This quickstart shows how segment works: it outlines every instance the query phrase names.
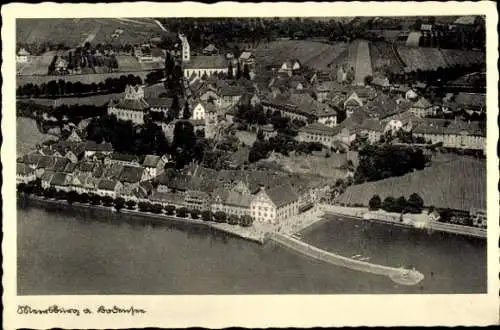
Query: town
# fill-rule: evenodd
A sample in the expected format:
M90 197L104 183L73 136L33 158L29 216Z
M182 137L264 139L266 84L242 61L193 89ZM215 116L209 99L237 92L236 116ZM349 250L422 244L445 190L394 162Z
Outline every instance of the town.
M240 236L262 240L265 234L280 233L300 240L299 231L320 220L325 212L401 225L486 237L486 97L485 83L484 24L481 17L470 16L441 23L437 17L421 17L405 28L396 20L377 18L356 18L345 24L288 21L288 33L282 33L286 21L242 19L234 23L218 19L182 22L174 19L153 20L151 24L162 34L136 44L123 44L119 47L89 39L76 48L54 45L45 46L19 43L16 60L18 69L17 117L36 121L37 134L48 137L29 146L17 158L17 188L20 195L103 207L120 212L138 212L215 223ZM241 32L239 41L230 46L215 28L217 23L237 26ZM113 29L110 41L126 35L128 31ZM86 75L107 77L99 81L82 80Z

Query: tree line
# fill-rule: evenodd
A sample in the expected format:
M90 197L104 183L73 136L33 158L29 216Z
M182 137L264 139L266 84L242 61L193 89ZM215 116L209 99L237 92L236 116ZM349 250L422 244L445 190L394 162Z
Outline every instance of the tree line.
M67 81L63 79L55 80L51 80L46 83L37 84L29 83L17 87L16 92L16 97L29 98L56 98L63 97L86 96L97 94L122 93L127 85L141 85L142 81L141 77L130 74L128 75L122 75L116 78L112 77L98 83L83 83L79 81L75 82Z
M382 201L379 195L373 195L369 202L369 209L373 211L373 210L377 210L382 209L388 212L403 213L409 213L418 214L422 212L424 205L424 201L417 193L412 193L407 200L403 195L396 199L394 197L390 196L387 197Z
M422 149L414 148L410 147L396 146L390 144L376 145L369 145L369 144L359 149L359 163L354 175L354 182L357 184L369 181L375 181L394 176L401 176L412 171L424 169L430 158L424 154Z
M77 203L86 204L97 206L113 207L118 212L123 209L133 210L137 210L144 213L163 214L183 218L200 219L207 222L227 223L231 225L239 225L244 227L248 227L252 226L254 220L251 216L247 215L238 216L220 211L214 212L207 210L201 211L197 209L189 209L186 207L177 207L174 205L169 205L163 206L162 204L145 201L136 202L133 200L126 200L122 197L101 196L93 193L78 193L74 191L67 192L50 187L46 189L42 187L39 178L38 180L28 183L21 183L17 184L17 191L18 195L23 196L36 195L36 196L65 201L69 204Z

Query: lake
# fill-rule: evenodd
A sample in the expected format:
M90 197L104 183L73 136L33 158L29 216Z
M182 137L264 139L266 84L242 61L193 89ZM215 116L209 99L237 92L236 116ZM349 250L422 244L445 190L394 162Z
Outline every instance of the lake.
M136 224L134 220L124 221L123 216L104 212L65 210L46 210L42 208L25 205L18 207L18 295L80 294L278 294L393 293L480 293L486 291L486 241L436 233L398 228L355 220L332 219L312 228L303 234L303 239L320 247L349 257L358 254L373 261L393 266L412 265L426 277L418 286L399 286L386 277L354 271L312 260L270 243L260 245L201 228L178 228L171 226Z

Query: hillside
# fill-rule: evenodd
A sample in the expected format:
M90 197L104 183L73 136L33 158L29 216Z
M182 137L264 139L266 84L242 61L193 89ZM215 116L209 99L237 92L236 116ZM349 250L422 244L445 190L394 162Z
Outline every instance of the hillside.
M407 197L413 193L418 193L423 199L426 206L432 205L436 207L468 210L473 207L486 209L486 162L463 156L455 159L450 162L435 164L423 170L410 173L400 177L394 177L374 182L365 183L348 187L338 200L339 203L367 205L372 195L377 194L383 199L388 196L398 197L402 195Z

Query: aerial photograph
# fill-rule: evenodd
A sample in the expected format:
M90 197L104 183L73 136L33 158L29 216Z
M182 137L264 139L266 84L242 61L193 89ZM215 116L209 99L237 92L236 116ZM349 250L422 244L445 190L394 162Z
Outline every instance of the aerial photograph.
M16 75L17 295L210 295L265 294L454 294L487 293L486 132L486 39L485 16L357 16L348 17L272 17L30 18L16 19Z

